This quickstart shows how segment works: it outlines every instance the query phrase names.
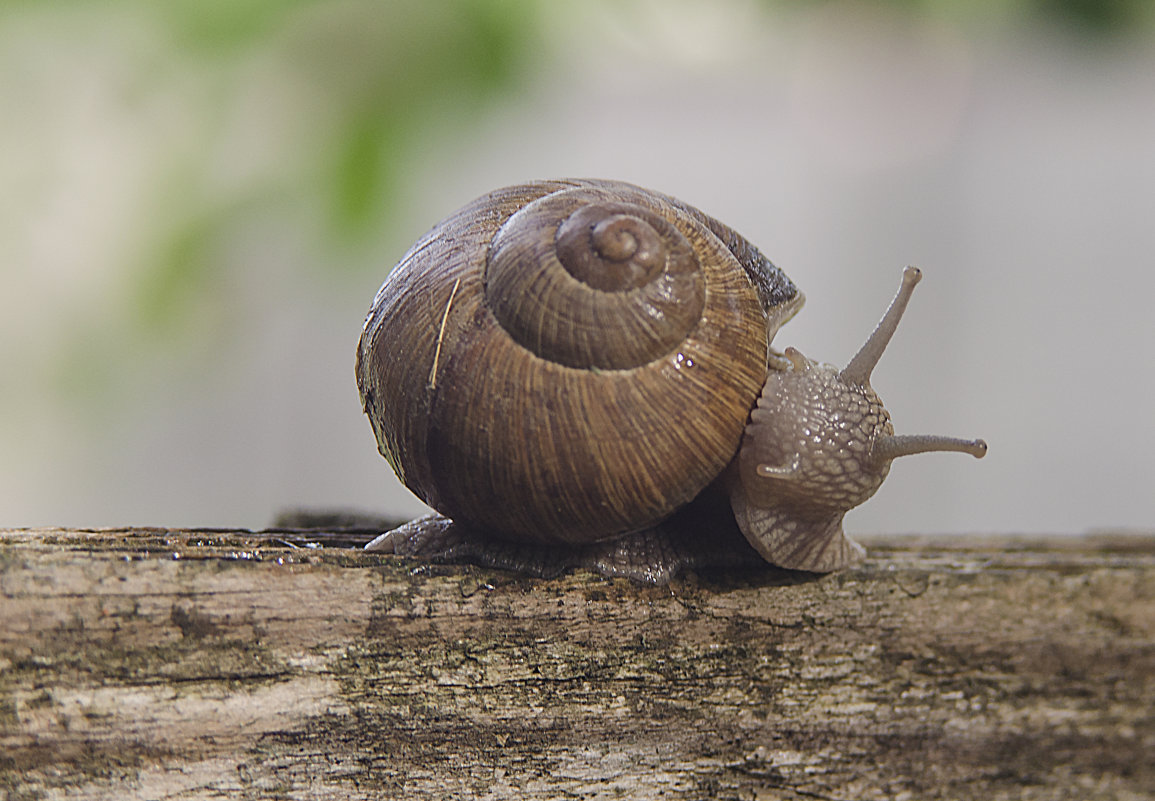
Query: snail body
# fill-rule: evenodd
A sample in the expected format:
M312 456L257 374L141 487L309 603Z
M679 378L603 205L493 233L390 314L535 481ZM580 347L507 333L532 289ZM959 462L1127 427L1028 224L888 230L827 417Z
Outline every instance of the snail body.
M720 528L737 526L763 559L782 566L821 571L842 568L861 553L841 532L841 514L876 491L890 463L870 454L879 437L891 437L889 418L866 381L902 309L872 356L838 385L839 376L789 350L779 355L769 347L776 331L801 308L803 297L787 276L730 227L671 197L614 181L542 181L501 189L478 199L443 221L418 241L391 272L374 299L359 341L356 372L361 397L382 453L405 485L442 516L418 525L416 530L443 532L452 520L456 537L542 547L581 548L669 529L671 517L713 485L730 496L734 517L716 520ZM381 537L369 547L394 550L416 532L411 528ZM833 427L812 461L806 453L818 422ZM980 444L937 438L925 449L980 449ZM827 408L836 400L850 411ZM861 462L872 475L861 480Z

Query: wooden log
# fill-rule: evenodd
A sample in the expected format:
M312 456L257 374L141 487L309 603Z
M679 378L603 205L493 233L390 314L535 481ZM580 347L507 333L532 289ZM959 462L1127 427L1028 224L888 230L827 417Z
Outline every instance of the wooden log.
M0 790L9 799L304 798L957 799L1135 799L1155 797L1155 536L1059 538L888 538L869 541L871 556L861 567L822 578L774 570L729 577L688 577L666 588L643 587L582 572L543 582L472 567L424 566L355 549L368 535L317 532L135 529L85 530L0 530Z

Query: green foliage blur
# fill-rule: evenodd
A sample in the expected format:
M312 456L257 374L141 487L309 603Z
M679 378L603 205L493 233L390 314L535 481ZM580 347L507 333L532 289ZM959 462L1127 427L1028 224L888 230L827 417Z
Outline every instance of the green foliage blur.
M316 257L303 259L323 282L339 281L343 272L382 268L364 254L390 236L391 213L405 175L414 172L414 144L447 130L468 131L471 121L534 74L531 65L540 60L542 0L181 0L9 1L0 3L0 69L8 73L0 94L15 126L12 160L26 162L32 197L13 186L0 190L0 209L14 208L11 225L22 232L41 226L68 230L74 223L37 212L38 192L72 194L71 184L107 165L104 187L84 202L121 209L107 254L90 253L65 267L44 262L36 251L14 265L31 287L20 287L34 303L39 293L65 314L60 346L28 357L59 395L92 394L116 376L105 368L154 342L214 352L244 311L236 285L237 241L290 225L316 246ZM92 281L105 296L95 301L59 296L60 281L44 277L51 272L84 272L71 285Z
M313 94L326 100L315 117L303 119L297 136L314 143L311 149L298 149L269 186L247 186L250 197L222 198L226 205L192 208L164 243L141 290L141 307L146 322L157 324L178 318L180 302L208 284L214 269L213 243L230 224L240 205L272 201L283 190L319 199L319 222L335 243L356 243L385 221L411 145L430 127L451 122L466 128L468 120L517 82L536 46L538 0L393 0L383 3L348 3L336 11L328 0L266 0L238 3L225 0L174 0L156 5L180 50L174 57L218 65L225 87L229 70L244 68L251 53L275 49L282 68L306 74ZM329 266L356 262L334 258Z

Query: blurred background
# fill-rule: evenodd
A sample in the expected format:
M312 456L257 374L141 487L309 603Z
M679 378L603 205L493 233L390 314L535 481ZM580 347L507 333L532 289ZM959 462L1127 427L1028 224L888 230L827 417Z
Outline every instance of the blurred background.
M421 511L378 454L354 386L353 363L361 323L379 283L413 240L456 207L497 186L543 177L615 177L676 195L727 222L760 246L807 293L807 306L775 341L843 365L878 320L908 262L923 267L925 278L873 382L902 431L984 436L992 447L985 461L938 454L897 461L885 489L846 520L851 532L1058 532L1155 527L1155 11L1149 0L907 0L848 2L725 0L252 0L91 0L0 3L0 526L145 524L262 527L286 507L342 507L406 515Z

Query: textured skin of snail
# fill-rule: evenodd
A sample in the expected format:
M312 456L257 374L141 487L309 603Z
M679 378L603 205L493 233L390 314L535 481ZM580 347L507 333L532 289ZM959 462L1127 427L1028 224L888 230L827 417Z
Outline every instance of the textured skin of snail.
M843 370L809 361L789 347L782 355L769 349L777 329L798 311L804 299L790 280L746 240L724 224L671 197L613 180L538 181L491 192L448 217L418 241L391 272L374 299L358 345L356 372L361 397L382 453L408 488L437 511L375 539L368 548L447 561L470 561L546 576L574 565L660 584L684 568L774 565L819 573L839 569L862 557L863 550L842 532L842 515L878 490L894 457L936 449L985 454L986 443L939 437L895 437L889 416L869 384L869 376L893 333L920 273L907 267L899 294L866 344Z

